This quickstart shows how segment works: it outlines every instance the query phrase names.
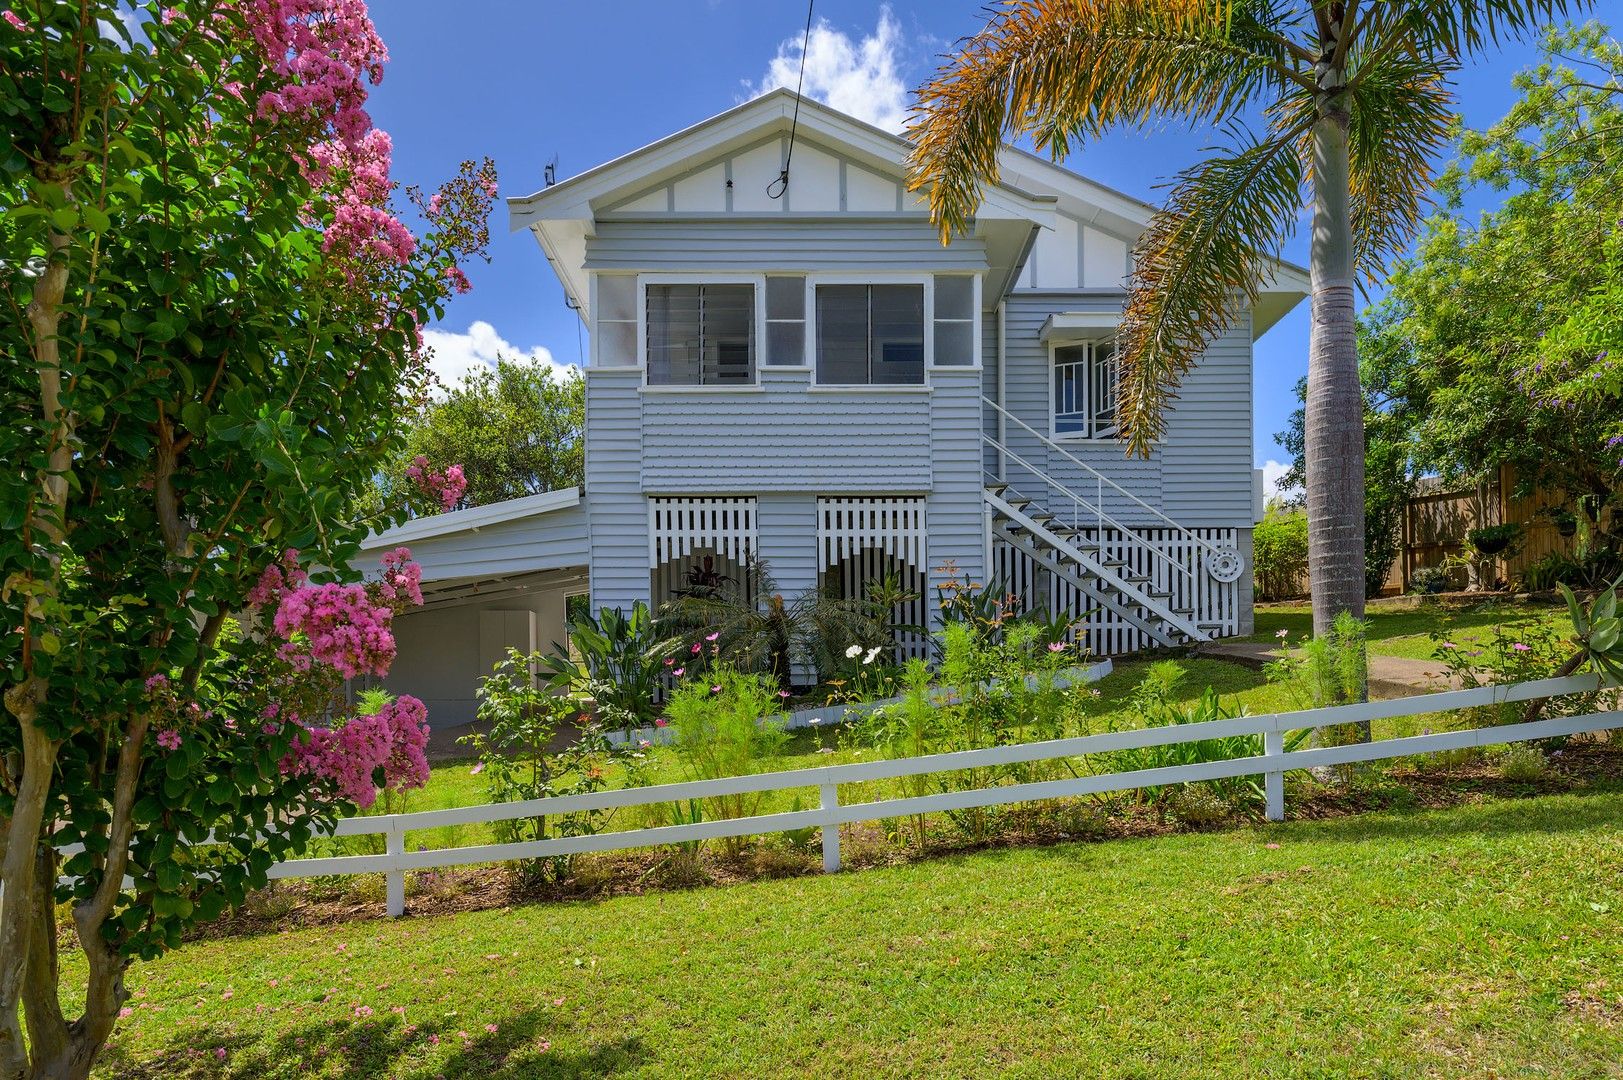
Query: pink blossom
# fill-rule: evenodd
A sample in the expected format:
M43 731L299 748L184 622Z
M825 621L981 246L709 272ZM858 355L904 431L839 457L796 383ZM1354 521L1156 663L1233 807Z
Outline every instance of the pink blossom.
M167 676L161 673L156 673L146 679L144 685L147 691L152 692L160 689L168 685L168 680Z
M1052 642L1047 646L1049 653L1058 653L1066 651L1069 647L1067 643L1063 642Z
M718 684L710 686L710 692L713 694L719 694L722 690L722 686Z
M1514 651L1521 652L1526 652L1531 651L1531 647L1524 643L1518 642L1513 644L1509 647Z
M155 740L159 747L170 752L177 750L182 745L183 739L179 731L171 728L167 728L159 731L156 735Z
M701 652L702 647L700 643L695 642L691 648L691 654L697 654Z
M0 12L0 18L2 18L15 29L22 32L30 32L30 27L18 16L11 9L6 9Z
M457 293L464 294L471 290L471 284L464 271L453 265L446 269L445 276Z
M685 671L685 667L679 667L673 670L672 675L675 677L680 677L684 675Z
M217 1047L214 1051L215 1058L222 1061L226 1059L227 1055L227 1050L223 1047Z
M385 675L397 651L391 628L393 609L374 602L364 586L328 583L296 589L283 595L274 618L274 631L290 644L282 649L283 658L299 668L299 658L306 650L309 657L329 665L348 679L362 674ZM297 635L303 636L304 649L290 647Z
M462 466L452 465L442 472L432 469L424 456L418 455L405 470L405 477L415 485L424 495L439 501L443 509L448 511L453 509L466 491L467 483Z
M659 728L663 728L668 726L669 722L666 718L660 717L655 719L655 726Z
M716 642L720 636L719 632L713 632L705 637L705 641L710 642Z

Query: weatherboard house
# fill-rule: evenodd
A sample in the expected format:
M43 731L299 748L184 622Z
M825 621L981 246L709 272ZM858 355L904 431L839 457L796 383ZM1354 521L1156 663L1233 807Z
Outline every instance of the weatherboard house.
M1253 343L1308 293L1306 273L1282 264L1189 372L1148 457L1127 457L1115 427L1115 333L1134 246L1153 207L1012 147L967 232L943 246L921 198L905 188L907 141L805 98L778 90L531 195L508 200L512 227L531 231L587 327L585 485L413 521L372 538L369 558L405 543L424 568L426 606L397 620L396 687L422 696L439 726L472 719L476 681L510 647L544 649L561 640L571 601L597 609L663 602L696 578L748 581L747 566L762 559L784 596L819 587L852 594L880 576L896 575L920 597L898 622L928 623L936 589L950 578L992 583L1084 622L1092 650L1103 655L1251 631L1251 529L1261 515L1261 478L1252 466Z

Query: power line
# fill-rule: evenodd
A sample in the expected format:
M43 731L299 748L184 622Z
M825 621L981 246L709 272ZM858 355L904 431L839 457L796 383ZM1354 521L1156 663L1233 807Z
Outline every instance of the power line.
M798 124L798 116L813 17L814 0L808 0L807 16L799 72L797 79L796 96L789 139L783 167L778 178L767 186L766 192L771 199L781 198L786 192L789 185L790 169Z

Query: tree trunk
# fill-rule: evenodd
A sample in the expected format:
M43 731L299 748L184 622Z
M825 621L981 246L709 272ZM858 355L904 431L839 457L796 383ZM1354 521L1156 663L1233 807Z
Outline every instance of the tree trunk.
M1313 129L1314 203L1311 244L1312 321L1304 434L1310 566L1314 635L1326 634L1337 615L1345 610L1362 619L1365 599L1364 548L1364 431L1356 342L1354 263L1350 201L1348 114L1338 102L1325 108Z

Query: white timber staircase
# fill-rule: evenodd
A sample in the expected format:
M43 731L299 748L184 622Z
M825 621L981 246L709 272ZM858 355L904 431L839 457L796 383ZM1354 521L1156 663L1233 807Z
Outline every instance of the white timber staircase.
M1212 640L1229 624L1217 612L1225 605L1233 612L1233 585L1245 568L1228 531L1221 531L1228 545L1180 525L990 399L982 401L1001 418L1000 432L1012 424L1025 431L1027 452L1033 439L1046 448L1048 461L1058 459L1092 491L1084 498L1075 478L1067 485L989 434L982 434L1004 476L989 474L984 490L987 549L1004 544L1016 557L1070 587L1066 594L1117 624L1124 624L1150 643L1170 647ZM1118 514L1127 506L1134 520L1155 522L1153 527L1129 528L1105 509L1107 488Z

